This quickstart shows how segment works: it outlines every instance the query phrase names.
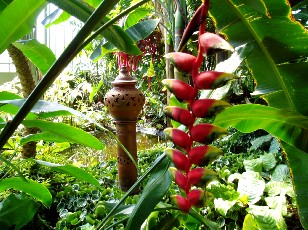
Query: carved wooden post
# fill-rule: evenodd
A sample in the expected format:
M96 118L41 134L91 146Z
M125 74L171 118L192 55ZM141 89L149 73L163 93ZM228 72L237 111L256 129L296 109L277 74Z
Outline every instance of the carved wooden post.
M127 68L123 66L120 71L120 73L112 83L113 87L105 96L104 103L108 110L114 118L116 126L116 133L118 138L122 144L129 152L136 162L138 161L137 155L136 132L136 126L137 118L143 107L145 100L143 93L135 87L137 81L129 75ZM122 148L118 144L118 165L119 185L121 190L126 191L137 181L137 170L134 164Z

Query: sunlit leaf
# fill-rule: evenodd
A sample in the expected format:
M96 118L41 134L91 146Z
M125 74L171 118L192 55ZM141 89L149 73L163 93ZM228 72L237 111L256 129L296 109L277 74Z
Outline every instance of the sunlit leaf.
M41 129L39 130L47 131L55 135L58 135L59 137L63 137L64 141L64 142L68 141L90 147L96 149L101 150L105 147L103 143L95 137L90 134L89 134L81 129L73 127L63 123L58 123L40 120L26 120L21 123L27 127L31 128L35 127Z
M267 206L250 206L246 211L252 215L258 227L258 229L266 229L268 230L273 229L287 230L287 226L284 219L281 214L274 209L271 209Z
M24 43L14 43L14 44L18 49L22 51L25 56L37 67L38 67L44 75L54 62L55 62L56 58L53 52L44 44L39 43L37 40L33 39Z
M233 127L244 133L252 132L261 129L265 130L270 133L274 135L279 139L284 141L304 151L308 152L308 118L298 113L289 110L277 109L272 107L254 104L247 104L245 105L237 105L226 109L222 112L217 115L215 119L214 124L224 127Z
M13 189L25 192L26 193L37 199L49 207L51 205L52 201L52 196L48 189L43 185L35 181L28 179L27 178L27 182L22 179L23 178L15 177L9 177L11 178L7 178L0 180L0 191L3 191L9 189Z
M97 186L101 185L99 183L91 174L84 170L80 168L76 167L72 165L63 165L47 162L39 160L36 160L36 162L42 165L50 167L53 170L58 172L67 174L81 180L92 184Z
M230 43L235 47L249 43L253 44L254 48L246 58L247 63L257 83L255 94L263 94L269 105L274 107L295 110L305 115L308 115L308 108L307 104L303 98L308 98L308 92L307 90L308 80L306 76L307 72L307 62L300 62L301 59L308 56L308 37L307 30L298 23L294 21L291 15L291 9L287 1L281 0L270 0L264 1L258 0L254 1L248 0L237 0L235 1L225 0L211 2L210 12L218 28L218 32L225 35Z
M9 4L0 14L0 53L2 53L8 46L10 44L21 38L25 35L31 32L36 22L37 17L41 11L47 4L44 0L26 0L28 1L20 0L15 0Z

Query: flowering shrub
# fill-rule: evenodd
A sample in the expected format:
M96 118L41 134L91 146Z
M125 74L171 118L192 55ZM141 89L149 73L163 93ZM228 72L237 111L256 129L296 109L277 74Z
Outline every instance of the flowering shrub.
M193 80L191 85L180 80L174 79L166 79L162 81L169 91L174 94L179 101L183 101L187 103L187 108L182 108L175 106L166 106L165 111L167 116L187 127L187 132L174 128L168 128L164 130L165 134L174 144L177 148L169 148L165 150L166 155L171 159L175 167L170 167L170 172L173 179L180 189L181 193L173 196L173 200L179 209L186 213L190 212L191 206L200 207L204 206L206 195L205 186L211 180L217 177L217 172L205 167L224 153L216 147L209 145L215 140L223 135L228 134L226 129L207 123L202 123L198 122L198 118L209 118L215 115L223 109L232 105L224 101L211 99L198 99L198 91L202 90L215 89L222 86L232 79L237 78L234 74L214 71L198 72L205 56L210 55L220 50L228 50L233 51L233 47L227 42L217 35L212 33L205 32L206 23L204 19L207 14L209 5L209 1L204 1L197 11L187 28L185 32L190 33L199 25L199 47L197 57L187 53L179 52L168 53L166 56L177 69L186 75L191 75Z

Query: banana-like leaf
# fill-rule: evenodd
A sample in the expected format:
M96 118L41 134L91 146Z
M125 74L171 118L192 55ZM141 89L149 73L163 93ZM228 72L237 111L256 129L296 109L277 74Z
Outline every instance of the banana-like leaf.
M214 124L224 127L224 128L233 127L240 131L245 133L252 132L259 129L263 129L277 137L279 139L284 141L293 146L297 147L303 151L308 152L308 118L294 111L279 109L267 106L260 105L254 104L247 104L243 105L238 105L225 109L224 111L217 115L214 121Z
M131 39L136 42L145 38L149 36L154 30L157 26L160 20L158 19L148 19L150 20L145 20L138 23L125 30L125 32L129 35ZM92 60L96 60L100 57L109 52L113 52L117 51L116 47L115 47L111 44L113 43L107 42L103 40L95 49L91 55L90 57ZM104 52L101 51L103 50Z
M7 48L9 44L21 38L32 31L33 26L35 25L37 16L38 16L42 9L46 6L46 2L43 0L26 0L28 1L20 0L15 0L9 4L0 14L0 54Z
M220 33L226 35L230 43L235 47L245 44L254 43L254 48L246 59L247 63L257 83L256 94L263 94L270 106L279 108L292 109L308 116L308 106L306 102L303 98L308 98L308 80L307 75L308 63L299 61L308 56L308 34L306 29L299 23L293 20L291 14L291 9L287 2L283 0L268 0L264 1L258 0L253 1L243 0L221 0L219 1L212 1L210 12L217 26Z
M116 25L112 25L102 32L102 36L120 50L127 53L135 55L141 54L141 51L127 33L123 29ZM94 12L94 10L96 9L80 0L71 0L67 1L59 0L47 0L56 5L63 10L72 15L83 22L86 22L90 15ZM100 25L104 24L109 20L106 16L101 22Z
M287 160L292 177L295 191L296 195L297 205L301 223L304 229L308 229L308 193L307 189L308 179L308 169L307 165L308 159L308 154L284 142L281 143L286 154Z
M124 23L124 30L125 30L134 25L140 20L146 16L150 11L151 10L146 8L140 7L138 8L132 12L128 15L127 16Z
M46 27L44 28L49 28L50 26L59 24L66 21L67 20L71 17L71 15L64 11L58 8L59 9L57 9L45 18L42 22L42 24Z
M9 189L14 189L25 192L26 193L37 199L49 207L51 205L52 201L52 196L47 188L43 185L35 181L28 179L25 182L22 178L18 177L10 177L12 178L7 178L0 180L0 191L3 191Z
M10 3L14 0L3 0L1 1L0 2L0 14Z
M56 135L63 138L63 142L67 141L80 144L86 146L99 150L101 150L105 147L103 143L99 140L90 134L80 129L73 127L70 126L63 123L56 123L47 121L39 120L26 120L22 122L22 124L29 128L36 127L40 129L41 130L46 131L54 135ZM40 137L46 137L42 135L41 135ZM49 135L47 139L48 141L49 139ZM28 140L24 140L25 143Z
M96 186L99 186L100 184L91 174L84 170L80 168L76 167L72 165L62 165L44 161L39 160L35 160L38 164L50 167L51 169L58 172L67 174L72 176L83 181L90 183Z
M44 44L39 43L37 40L33 39L22 44L23 43L14 43L14 44L17 48L23 52L23 53L35 66L39 68L44 75L54 62L55 62L56 58L53 52Z

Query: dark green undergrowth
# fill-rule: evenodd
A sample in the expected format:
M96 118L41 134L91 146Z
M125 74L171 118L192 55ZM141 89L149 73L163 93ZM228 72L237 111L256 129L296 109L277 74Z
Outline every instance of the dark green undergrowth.
M250 134L244 134L230 129L230 134L213 144L222 149L226 153L210 166L218 172L219 178L206 186L208 200L203 208L193 210L205 218L218 224L220 228L235 229L247 229L247 224L251 215L261 212L258 220L265 223L274 229L288 227L294 229L301 229L299 218L297 213L295 197L284 155L276 138L263 131L257 131ZM33 219L20 229L95 229L122 197L125 193L118 188L117 173L117 164L115 156L94 165L81 167L95 177L99 182L101 186L95 186L77 179L69 175L57 172L48 167L38 164L33 161L16 159L16 163L25 177L41 183L49 189L52 195L52 203L49 209L26 194L11 190L1 193L2 203L11 193L18 197L23 196L37 204L37 210L33 215ZM143 229L207 229L209 228L190 215L185 214L174 208L170 197L179 192L177 185L172 183L169 189L144 223ZM125 229L128 217L139 200L140 194L128 196L113 215L104 229ZM138 152L139 158L138 164L142 175L163 152L166 144L158 144L149 149ZM69 163L71 155L52 151L47 154L38 154L36 158L56 163ZM138 188L142 192L147 182L145 179ZM74 154L78 156L78 148L74 148ZM243 188L243 180L247 184ZM278 213L279 219L273 213ZM255 189L264 186L261 190ZM247 194L242 194L244 189Z

